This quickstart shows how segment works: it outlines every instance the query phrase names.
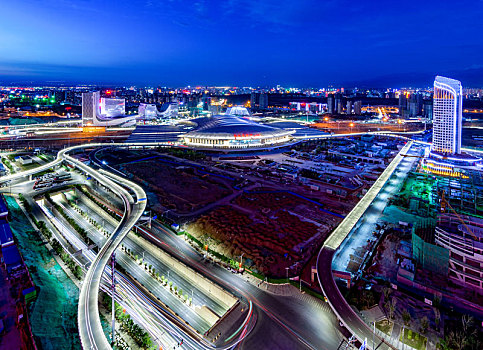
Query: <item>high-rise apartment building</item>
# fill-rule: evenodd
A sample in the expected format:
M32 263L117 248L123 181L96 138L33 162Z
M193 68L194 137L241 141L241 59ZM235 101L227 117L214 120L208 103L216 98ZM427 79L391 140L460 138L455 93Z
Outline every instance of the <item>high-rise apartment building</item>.
M462 116L462 87L460 81L440 76L437 76L434 82L433 109L433 136L432 151L444 154L459 154L461 150Z

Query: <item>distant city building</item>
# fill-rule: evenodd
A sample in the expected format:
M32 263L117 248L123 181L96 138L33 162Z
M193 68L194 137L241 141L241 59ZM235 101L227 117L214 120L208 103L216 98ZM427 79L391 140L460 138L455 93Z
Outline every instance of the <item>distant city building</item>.
M334 106L335 102L334 97L332 94L328 96L327 104L328 106L328 113L330 114L334 114Z
M359 100L354 102L354 114L357 115L361 115L362 107L362 102Z
M294 102L290 102L289 104L289 108L294 111L308 112L313 113L321 113L323 110L324 105L320 103L312 102L314 103Z
M406 109L407 109L407 99L405 94L403 93L402 92L399 96L399 114L401 118L404 118Z
M250 105L252 109L257 109L259 105L259 96L256 92L252 92L250 98Z
M418 93L413 93L415 94L411 94L408 105L409 105L408 112L409 117L415 118L421 115L422 108L422 104L423 100L422 99L422 95Z
M247 117L251 116L251 114L249 110L246 107L242 106L234 106L232 107L228 107L225 114L230 115L243 117Z
M337 101L337 112L338 114L342 114L343 112L343 104L341 99L335 101Z
M433 136L432 151L448 155L461 154L462 121L462 87L460 81L444 77L437 76L434 82L433 113Z
M346 114L352 114L352 101L348 100L346 103Z
M434 120L433 119L433 101L431 100L424 100L423 105L423 117L427 118L430 121Z
M140 119L153 119L157 117L158 116L158 112L157 108L155 104L152 104L140 103L138 109L138 114Z
M262 109L267 109L268 107L268 95L265 93L261 93L259 97L259 108Z
M335 108L334 108L336 113L338 114L342 114L343 109L342 102L342 98L340 93L337 93L335 96Z

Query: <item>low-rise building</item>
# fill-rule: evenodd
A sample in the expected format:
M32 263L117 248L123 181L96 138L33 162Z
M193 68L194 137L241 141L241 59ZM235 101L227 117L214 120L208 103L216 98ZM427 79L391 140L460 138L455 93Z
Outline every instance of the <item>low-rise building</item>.
M454 282L469 288L475 289L478 293L483 294L483 219L469 216L459 216L452 214L443 214L438 217L438 222L435 231L435 241L438 246L448 249L449 253L449 266L448 277Z

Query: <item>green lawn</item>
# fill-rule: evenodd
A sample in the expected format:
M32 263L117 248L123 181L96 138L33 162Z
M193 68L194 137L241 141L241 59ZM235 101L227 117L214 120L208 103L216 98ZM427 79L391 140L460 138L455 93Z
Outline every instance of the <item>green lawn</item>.
M394 323L393 322L386 319L376 322L376 328L378 329L389 336L391 336Z
M400 341L407 345L419 350L425 350L426 348L427 342L427 338L418 333L406 328L403 328L400 335Z

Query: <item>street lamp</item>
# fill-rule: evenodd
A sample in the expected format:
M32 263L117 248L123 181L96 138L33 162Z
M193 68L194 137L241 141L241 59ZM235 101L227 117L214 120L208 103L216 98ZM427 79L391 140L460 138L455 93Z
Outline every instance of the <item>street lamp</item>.
M242 268L242 258L244 254L243 252L240 257L240 261L239 270L243 269Z
M289 267L284 268L286 269L287 281L288 284L289 282L289 273L288 275L289 271Z

